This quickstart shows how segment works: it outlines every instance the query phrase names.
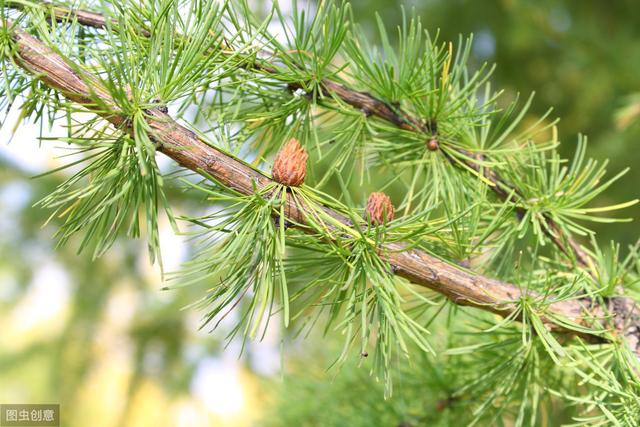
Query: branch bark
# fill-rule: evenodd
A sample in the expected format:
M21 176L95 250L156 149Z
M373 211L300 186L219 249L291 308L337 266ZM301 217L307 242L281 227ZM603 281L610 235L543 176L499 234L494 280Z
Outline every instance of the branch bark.
M396 275L440 293L457 304L475 307L504 316L519 316L518 301L525 297L534 298L538 296L515 285L488 278L449 264L423 251L415 249L405 249L406 245L399 243L385 245L381 251L387 259ZM79 104L99 115L120 129L127 130L127 120L109 94L102 86L96 77L74 66L37 39L16 26L11 21L7 21L15 44L14 59L23 69L70 100ZM160 152L174 160L183 167L199 173L205 172L214 177L223 185L247 195L254 193L254 183L259 187L272 183L271 179L239 160L209 145L190 130L175 121L160 108L148 110L147 120L152 132L152 137ZM618 316L613 323L617 333L625 338L631 349L640 357L640 323L632 300L624 298L612 299L607 311L604 307L589 307L579 300L559 301L549 304L541 319L547 328L554 331L571 335L582 335L591 340L603 340L600 336L578 333L555 322L553 318L562 318L581 326L591 326L607 313L613 313ZM287 216L293 223L306 224L306 208L288 197L285 210ZM327 207L326 212L349 227L349 220Z

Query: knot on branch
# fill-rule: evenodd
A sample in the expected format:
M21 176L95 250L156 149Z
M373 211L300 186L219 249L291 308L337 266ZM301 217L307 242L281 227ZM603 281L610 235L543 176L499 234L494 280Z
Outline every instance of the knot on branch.
M153 107L165 114L168 114L168 106L165 104L167 103L162 103L160 99L153 99L152 101Z
M637 304L633 299L626 297L614 297L608 300L608 306L610 311L613 315L613 324L616 330L623 336L626 343L633 352L640 357L640 312Z

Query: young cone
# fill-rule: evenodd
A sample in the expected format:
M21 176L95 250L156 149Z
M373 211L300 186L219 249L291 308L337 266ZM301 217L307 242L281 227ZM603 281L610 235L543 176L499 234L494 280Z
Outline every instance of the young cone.
M309 156L297 139L292 138L281 148L275 158L272 170L272 176L275 181L283 185L297 187L303 183L306 176L306 163Z
M394 219L395 210L390 198L384 192L374 192L370 194L367 203L366 212L366 216L373 225L381 225Z

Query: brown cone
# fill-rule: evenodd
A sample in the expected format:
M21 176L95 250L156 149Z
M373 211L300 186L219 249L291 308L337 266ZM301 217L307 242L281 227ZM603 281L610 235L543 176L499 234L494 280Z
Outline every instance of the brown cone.
M297 139L292 138L280 149L275 158L272 170L272 176L275 181L284 185L297 187L303 183L306 176L306 163L309 156Z
M366 213L367 218L374 225L380 225L384 224L385 220L388 222L394 219L395 210L390 198L384 192L374 192L370 194L367 202Z
M439 143L436 138L431 138L426 144L428 150L431 151L437 151L439 147Z

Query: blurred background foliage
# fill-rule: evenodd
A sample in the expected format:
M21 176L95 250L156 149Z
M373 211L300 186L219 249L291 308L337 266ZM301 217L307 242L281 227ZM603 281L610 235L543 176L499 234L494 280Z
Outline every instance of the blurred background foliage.
M158 268L150 267L143 241L121 241L104 257L93 261L89 254L77 254L78 241L55 249L56 217L45 226L49 212L31 206L63 180L59 173L31 180L33 176L59 165L50 149L39 148L35 130L20 130L7 146L13 124L10 120L0 134L0 326L0 403L60 402L65 426L155 426L252 425L265 414L269 425L297 425L305 416L309 425L403 425L405 414L414 413L413 423L430 423L418 413L445 409L447 396L429 395L428 376L403 396L401 386L390 402L383 402L381 388L364 370L350 365L332 381L337 371L325 371L332 360L321 337L288 343L282 381L280 351L282 338L276 330L261 343L250 343L239 359L241 343L233 342L224 350L225 326L214 332L198 331L200 312L185 306L199 298L199 289L189 288L178 291L161 291L163 284ZM475 34L471 68L486 62L498 64L492 79L493 87L506 90L505 99L536 92L530 119L552 107L561 120L559 128L563 154L572 155L579 132L589 136L591 156L609 160L612 173L631 166L631 172L596 203L612 203L638 198L640 118L640 10L633 1L536 1L406 0L404 7L415 10L432 34L439 29L441 41L457 40L459 35ZM374 11L378 11L390 30L402 21L401 2L385 0L351 0L354 15L374 42L377 36ZM166 270L172 270L188 255L189 246L164 223L163 245ZM597 227L599 241L616 240L626 246L640 237L634 222ZM175 187L170 196L176 213L206 209L201 201ZM325 410L340 397L352 395L330 413ZM625 211L626 216L640 218L640 206Z

